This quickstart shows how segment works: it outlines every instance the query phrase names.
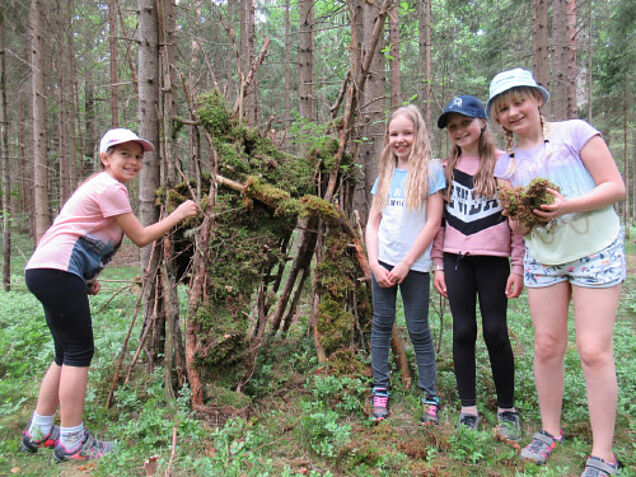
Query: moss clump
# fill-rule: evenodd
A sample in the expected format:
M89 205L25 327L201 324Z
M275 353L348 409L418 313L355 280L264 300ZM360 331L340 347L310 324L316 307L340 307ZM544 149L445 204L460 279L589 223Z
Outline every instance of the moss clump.
M554 197L547 189L549 188L560 192L560 188L547 179L541 178L536 178L531 181L527 187L521 186L513 189L505 187L500 188L498 192L498 198L503 210L502 214L518 221L527 227L528 231L532 230L535 227L546 227L550 222L536 215L533 211L535 209L540 209L541 205L554 203Z
M203 126L208 130L213 137L222 137L228 134L235 123L231 118L230 112L226 101L221 92L217 90L213 90L212 92L201 96L198 100L198 106L197 113Z
M210 396L214 396L214 404L221 406L230 406L238 409L247 407L252 404L252 399L248 396L240 392L230 390L223 387L212 385L206 385L206 394Z

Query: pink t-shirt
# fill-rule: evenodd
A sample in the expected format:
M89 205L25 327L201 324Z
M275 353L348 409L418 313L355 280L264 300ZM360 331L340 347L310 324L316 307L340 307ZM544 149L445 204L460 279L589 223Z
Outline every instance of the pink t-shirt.
M128 192L125 186L105 172L101 172L84 182L67 201L52 225L41 238L31 258L27 264L25 269L55 269L69 272L88 280L96 276L112 257L118 248L123 237L123 232L115 220L115 216L132 212Z

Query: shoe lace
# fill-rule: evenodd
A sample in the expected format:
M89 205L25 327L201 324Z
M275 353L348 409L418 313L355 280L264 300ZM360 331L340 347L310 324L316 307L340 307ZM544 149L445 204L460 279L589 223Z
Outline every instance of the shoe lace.
M382 408L386 408L388 403L388 396L377 394L376 393L373 397L373 406L375 407Z

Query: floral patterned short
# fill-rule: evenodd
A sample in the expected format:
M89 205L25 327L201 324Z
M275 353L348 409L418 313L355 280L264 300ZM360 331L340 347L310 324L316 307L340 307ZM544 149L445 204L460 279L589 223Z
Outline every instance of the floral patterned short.
M544 265L534 260L526 249L524 260L524 286L531 288L546 287L564 281L568 281L573 285L592 288L608 288L622 283L626 277L626 265L622 230L616 239L607 247L599 251L579 259L561 265Z

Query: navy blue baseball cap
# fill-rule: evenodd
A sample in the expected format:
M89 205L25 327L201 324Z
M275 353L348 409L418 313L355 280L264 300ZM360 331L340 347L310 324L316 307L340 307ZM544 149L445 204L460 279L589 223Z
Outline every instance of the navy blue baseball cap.
M486 119L486 112L481 101L472 95L461 95L453 98L448 104L438 119L437 124L440 129L446 128L448 121L448 117L450 113L457 113L468 117L477 118L482 118Z

